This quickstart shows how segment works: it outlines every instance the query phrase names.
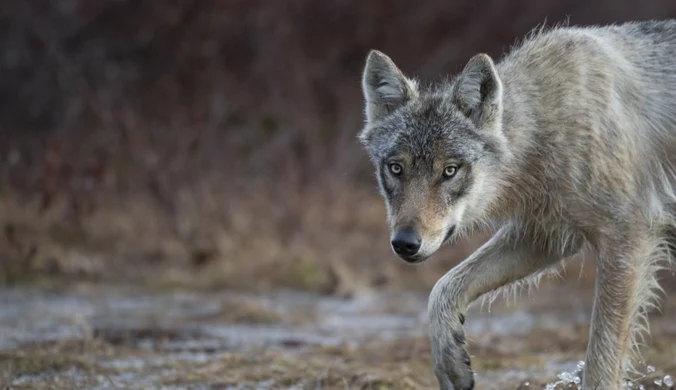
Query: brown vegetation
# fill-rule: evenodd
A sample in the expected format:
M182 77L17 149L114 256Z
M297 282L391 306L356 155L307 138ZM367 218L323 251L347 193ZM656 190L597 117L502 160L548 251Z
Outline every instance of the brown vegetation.
M572 23L596 23L676 15L676 4L667 0L653 0L640 3L572 0L524 1L337 1L158 1L114 0L53 2L2 0L0 10L0 283L56 277L166 284L193 284L262 290L281 285L323 291L350 292L357 285L429 286L443 270L467 252L447 250L444 263L415 268L400 265L389 249L383 208L368 163L354 138L363 121L359 76L366 52L374 47L389 53L405 71L429 80L456 72L473 52L482 51L498 56L536 24L560 22L569 16Z

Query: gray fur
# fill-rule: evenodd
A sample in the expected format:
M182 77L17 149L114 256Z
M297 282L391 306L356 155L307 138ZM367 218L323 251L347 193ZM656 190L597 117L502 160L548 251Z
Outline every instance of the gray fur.
M593 251L597 259L596 293L582 389L619 390L641 332L647 329L647 311L657 305L656 271L671 261L676 227L676 21L645 21L598 27L560 27L536 30L497 63L483 53L472 58L463 71L452 80L426 89L404 76L387 56L374 50L367 59L362 85L366 101L367 122L359 137L376 168L381 191L385 197L392 232L412 226L423 240L418 253L405 259L412 263L425 261L447 240L458 240L479 229L489 228L497 231L491 240L436 282L429 300L430 334L435 370L441 389L472 389L473 380L462 327L467 306L478 298L515 283L534 281L570 256ZM451 179L441 177L445 167L458 166L457 173ZM403 167L401 175L391 173L392 162Z
M376 51L372 51L369 55L362 82L362 86L366 103L366 115L368 120L374 122L381 119L387 115L392 111L400 107L409 101L417 97L417 87L415 82L406 78L402 73L395 65L390 58Z

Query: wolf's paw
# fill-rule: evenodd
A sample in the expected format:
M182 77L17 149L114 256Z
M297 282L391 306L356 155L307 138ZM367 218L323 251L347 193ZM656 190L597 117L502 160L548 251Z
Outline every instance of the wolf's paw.
M441 390L470 390L474 389L474 374L471 368L471 360L467 351L464 333L460 325L455 329L450 329L446 328L442 325L434 325L434 320L430 327L430 338L432 346L432 354L435 373L439 383Z

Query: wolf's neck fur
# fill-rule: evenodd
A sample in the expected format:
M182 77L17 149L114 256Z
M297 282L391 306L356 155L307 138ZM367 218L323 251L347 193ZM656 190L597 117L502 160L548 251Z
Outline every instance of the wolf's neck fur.
M550 146L537 143L534 136L541 124L536 121L536 111L544 109L533 104L538 101L539 90L537 85L524 74L523 68L519 69L519 65L514 63L517 59L511 56L496 64L503 86L502 134L505 140L503 158L496 170L496 176L491 204L487 208L487 220L492 223L517 218L540 206L547 198L545 180L540 174L542 167L538 165L538 161L543 161L542 154L548 152L542 148Z

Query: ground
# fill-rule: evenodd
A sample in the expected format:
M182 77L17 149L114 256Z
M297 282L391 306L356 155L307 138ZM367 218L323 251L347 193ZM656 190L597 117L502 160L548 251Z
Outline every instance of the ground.
M227 291L155 290L85 284L66 287L38 288L19 287L0 291L0 383L11 389L353 389L435 389L436 381L431 368L429 343L426 336L426 293L377 291L358 293L349 298L280 290L266 294ZM514 300L496 300L490 305L477 302L468 313L466 326L478 389L542 389L557 382L557 376L573 381L575 368L584 355L593 290L588 278L545 279L536 293L522 294ZM642 351L645 362L637 366L639 373L631 373L633 388L668 389L666 375L676 375L676 298L669 287L662 312L651 315L651 335ZM567 382L556 389L575 389Z

